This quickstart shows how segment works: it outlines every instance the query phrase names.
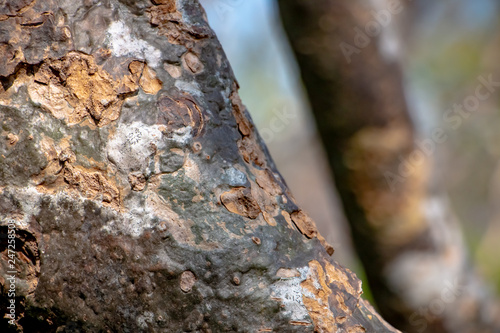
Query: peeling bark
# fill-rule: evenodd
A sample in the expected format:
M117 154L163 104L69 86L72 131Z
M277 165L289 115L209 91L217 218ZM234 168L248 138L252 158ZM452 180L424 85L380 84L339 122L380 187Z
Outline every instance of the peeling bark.
M0 56L8 61L0 69L0 120L4 139L0 145L0 248L1 332L190 332L396 332L361 297L361 284L355 275L332 260L333 248L318 234L311 219L297 207L253 125L237 93L237 84L221 47L207 23L203 9L195 0L83 1L26 0L7 3L0 11ZM9 278L7 233L15 225L16 316L9 324Z

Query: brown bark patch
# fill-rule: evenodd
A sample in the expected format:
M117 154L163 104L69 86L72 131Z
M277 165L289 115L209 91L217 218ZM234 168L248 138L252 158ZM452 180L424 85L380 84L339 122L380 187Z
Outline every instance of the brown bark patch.
M282 192L281 187L274 176L270 169L266 168L267 169L261 170L255 169L254 171L256 175L256 179L255 180L258 185L265 191L272 196L280 195Z
M221 201L228 211L243 216L253 219L257 218L261 212L261 210L257 202L253 197L250 189L242 187L238 188L234 188L229 191L225 192L221 195Z
M176 65L172 64L165 63L163 67L172 78L178 78L182 75L182 71L181 67Z
M181 96L177 98L166 96L159 98L158 105L160 113L158 122L161 124L165 124L170 130L191 126L193 136L196 137L200 136L204 127L204 119L202 111L194 100L194 99L189 96Z
M235 285L240 285L241 283L241 274L236 274L234 275L232 280Z
M306 280L301 283L301 287L308 293L303 293L303 302L315 326L315 332L326 333L338 331L334 315L330 309L329 298L333 291L327 285L325 273L320 263L315 260L309 261L309 268L310 270Z
M49 193L55 193L61 191L75 191L87 198L94 200L102 200L104 205L117 209L121 206L120 193L116 184L110 180L100 168L92 169L85 168L77 165L73 165L76 161L76 156L70 147L70 141L71 137L66 137L62 139L56 144L51 138L43 136L40 145L41 149L48 161L47 166L43 169L41 173L33 176L32 181L36 184L39 191Z
M174 0L155 0L153 2L154 6L150 7L147 11L152 25L158 28L160 34L166 36L169 42L173 44L191 45L199 39L207 38L211 35L211 31L207 26L201 25L193 25L186 21L178 9Z
M82 54L78 52L72 52L59 60L48 60L43 62L35 74L34 80L28 87L30 97L34 102L39 104L45 109L49 110L54 117L65 120L69 124L79 123L86 118L90 118L97 126L104 126L117 119L119 115L123 101L118 92L119 82L115 82L109 73L97 66L93 56Z
M174 0L152 0L153 4L157 5L161 5L165 6L165 10L168 12L174 12L176 9L176 1Z
M332 256L335 251L332 245L328 243L324 237L319 233L318 232L317 237L321 244L324 248L328 254L328 255Z
M238 147L241 155L246 163L253 163L258 166L264 166L266 158L259 145L255 141L254 139L246 136L238 141Z
M323 267L316 259L309 262L309 271L306 279L300 284L303 290L302 294L303 302L315 326L315 332L337 332L338 325L343 325L340 327L348 332L365 332L365 328L357 323L351 321L354 310L358 309L359 303L363 301L360 297L362 291L360 282L353 273L347 270L343 271L326 260Z
M291 219L302 234L309 238L313 238L317 236L318 233L317 228L314 221L306 214L301 210L297 211L296 211L291 214Z
M317 238L326 251L330 256L334 254L334 249L324 238L318 231L314 221L303 211L299 210L294 212L287 218L288 213L282 211L282 214L288 222L288 219L291 219L299 231L303 234L308 238Z
M233 116L234 114L240 132L243 136L247 136L251 134L253 127L251 123L244 114L245 107L244 106L235 87L233 87L233 91L230 96L230 99L232 103Z
M281 214L285 219L290 229L294 229L295 231L291 217L289 213L283 210L282 212L281 210Z
M9 146L13 146L19 141L19 137L13 133L9 133L6 135L6 139Z
M190 271L185 271L181 274L180 281L180 288L183 292L187 293L191 291L196 281L196 278L194 274Z
M0 238L0 257L9 269L6 271L16 271L16 280L18 281L16 289L17 296L25 296L32 295L35 291L38 284L40 269L40 256L36 234L34 232L22 229L17 229L14 235L15 243L15 250L8 246L8 239L9 229L7 225L0 226L0 234L5 235L5 237ZM0 284L6 292L9 289L10 281L5 279L8 276L4 275L0 277ZM13 265L13 267L7 266L8 263Z
M118 208L120 204L120 199L119 192L116 186L111 183L101 172L92 172L81 167L79 167L67 164L63 172L64 181L69 184L71 188L73 188L86 197L93 199L100 197L104 203L112 206Z
M39 144L41 150L44 154L48 162L46 167L38 174L33 176L32 180L42 192L49 192L53 190L57 191L61 187L65 186L64 182L60 176L60 173L64 167L64 163L67 159L72 164L75 160L74 152L71 158L66 150L70 150L70 141L71 137L66 137L62 139L56 144L52 138L42 135L42 139Z
M141 173L132 173L128 175L128 180L131 187L133 191L141 191L144 189L146 185L146 181L145 176Z
M2 296L6 297L11 288L15 288L16 299L19 298L33 299L34 295L39 283L41 262L40 258L39 243L40 233L37 231L21 229L17 226L15 230L15 234L8 234L10 229L6 224L0 227L0 234L6 237L0 237L0 259L4 264L2 268L2 274L0 274L0 288L3 292ZM24 316L24 307L16 307L16 314L13 327L17 327L19 332L23 332L23 327L19 322ZM13 239L15 247L12 249L12 244L7 241ZM8 238L7 235L14 235L14 238ZM9 271L16 272L10 275Z
M264 220L271 226L276 226L277 224L276 220L274 218L271 214L266 211L264 211L262 212Z
M238 141L238 147L242 157L246 163L253 163L260 167L266 167L266 157L260 145L257 140L255 132L253 130L253 125L245 114L245 107L242 103L237 90L237 84L234 82L232 91L230 98L232 105L232 109L239 131L242 135L242 139Z
M140 87L144 90L145 93L150 94L156 94L162 87L162 81L157 78L156 74L149 66L145 65L141 78L139 82Z
M287 278L300 277L301 274L300 273L297 269L293 269L281 268L277 270L276 276L280 278Z
M291 321L289 322L291 325L298 326L311 326L311 323L306 321Z
M91 123L100 127L107 125L118 118L124 99L136 93L140 86L146 94L156 94L162 87L162 83L157 77L155 72L143 62L134 60L128 66L128 72L125 66L123 71L131 73L114 80L109 73L96 64L95 59L92 55L88 55L77 52L70 52L64 58L53 60L46 60L38 66L32 80L28 84L28 90L31 100L40 105L58 119L63 119L69 124L76 124L88 119Z
M333 265L328 262L325 262L325 269L327 274L328 280L328 284L332 284L332 283L336 285L338 289L344 289L355 298L359 298L362 292L361 282L355 278L353 278L353 274L350 271L346 270L352 276L350 276L343 271L337 268Z
M143 90L145 93L155 95L162 87L162 82L157 77L156 73L145 63L141 61L133 60L129 65L129 70L132 75L130 80L136 85L138 84Z
M203 71L204 67L203 63L202 63L197 55L192 52L186 52L182 58L182 62L185 68L194 74L197 74Z

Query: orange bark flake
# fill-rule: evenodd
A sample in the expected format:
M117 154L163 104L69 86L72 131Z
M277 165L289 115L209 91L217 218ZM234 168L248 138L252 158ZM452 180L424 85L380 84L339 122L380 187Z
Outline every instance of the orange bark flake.
M229 191L225 192L221 196L221 201L228 211L243 216L253 219L257 218L261 212L261 210L257 202L253 197L250 189L241 187L239 188L234 188Z

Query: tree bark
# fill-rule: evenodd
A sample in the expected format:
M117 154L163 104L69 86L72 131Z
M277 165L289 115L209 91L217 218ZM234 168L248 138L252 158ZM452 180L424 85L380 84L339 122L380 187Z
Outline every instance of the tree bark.
M354 274L331 259L332 249L318 233L313 222L295 203L238 97L238 86L221 47L207 23L203 10L196 0L117 1L27 0L6 2L0 10L0 57L7 60L0 68L0 117L3 139L0 145L0 240L1 332L395 332L361 296L361 284Z
M382 314L389 322L405 332L496 332L500 330L498 304L491 298L491 292L477 276L469 260L460 229L444 195L429 182L432 171L432 151L446 133L435 132L418 146L415 142L418 137L406 103L400 64L400 53L405 44L397 34L396 20L403 20L409 10L407 2L397 2L400 8L389 14L390 0L383 9L374 5L378 1L301 0L278 0L284 27L296 56L320 134L326 150L343 207L352 231L353 241L365 269L373 295ZM378 13L380 20L381 10L385 10L386 28L381 28L374 15ZM389 49L386 42L396 42ZM378 32L373 28L378 24Z

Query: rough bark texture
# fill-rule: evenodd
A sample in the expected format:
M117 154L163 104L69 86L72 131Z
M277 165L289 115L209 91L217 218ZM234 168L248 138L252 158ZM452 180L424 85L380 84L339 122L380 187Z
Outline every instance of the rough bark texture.
M333 250L316 231L314 223L296 204L269 156L239 98L236 81L218 41L207 24L203 10L196 0L117 1L26 0L3 2L0 13L0 58L6 60L0 68L0 116L2 140L0 144L0 243L1 331L53 332L396 332L361 297L361 281L330 258ZM8 229L15 224L16 307L14 325L9 324L10 280Z
M376 1L304 0L279 0L283 23L296 56L321 137L324 143L337 187L352 231L354 243L365 268L374 297L381 312L388 321L405 332L500 332L498 305L491 298L490 292L476 275L469 261L460 229L442 193L428 191L433 158L415 144L416 136L405 99L397 50L384 48L382 41L401 17L393 16L387 29L369 36L366 32L368 22L376 22L373 12L389 8L391 1L386 2L386 6L375 6ZM444 133L433 134L429 141L438 144ZM347 43L358 50L346 49L348 57L342 52L341 43ZM408 2L392 2L408 12Z

